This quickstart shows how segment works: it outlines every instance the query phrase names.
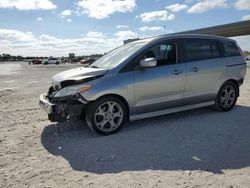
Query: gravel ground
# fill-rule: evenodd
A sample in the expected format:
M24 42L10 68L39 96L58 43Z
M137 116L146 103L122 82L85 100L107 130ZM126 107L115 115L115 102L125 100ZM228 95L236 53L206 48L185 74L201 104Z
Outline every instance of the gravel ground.
M51 76L56 73L80 65L53 65L45 66L39 65L35 66L20 62L20 63L0 64L0 187L115 187L229 187L250 187L250 69L248 68L244 84L241 88L241 94L236 106L232 111L224 113L214 111L209 108L205 108L168 115L133 122L126 125L124 129L117 134L105 137L96 135L77 119L59 125L49 122L46 115L38 106L39 93L46 92L50 83Z

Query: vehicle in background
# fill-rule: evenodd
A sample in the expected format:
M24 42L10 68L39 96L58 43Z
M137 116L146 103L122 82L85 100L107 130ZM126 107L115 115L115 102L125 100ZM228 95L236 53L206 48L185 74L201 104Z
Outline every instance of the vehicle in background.
M29 65L33 64L34 65L42 64L42 60L40 59L32 59L34 60L29 60L28 63Z
M94 62L96 61L96 59L90 58L82 60L79 62L85 66L83 67L88 67L90 65Z
M248 61L250 61L250 55L248 56L247 56L244 58Z
M40 59L36 59L32 61L32 64L35 65L42 64L42 60Z
M63 58L61 58L60 61L61 64L63 64L67 63L67 59Z
M52 77L51 85L47 93L41 94L39 104L47 113L49 119L53 122L67 121L72 116L80 115L86 118L87 125L94 131L103 135L108 135L116 132L128 121L145 118L208 106L212 106L219 111L229 111L234 107L239 96L239 88L243 83L246 72L246 62L242 51L234 40L222 37L206 35L198 35L173 34L147 38L135 41L124 45L112 51L96 61L88 67L72 69L58 74Z
M60 60L57 58L46 58L48 59L44 59L42 62L42 64L46 65L49 64L60 64Z

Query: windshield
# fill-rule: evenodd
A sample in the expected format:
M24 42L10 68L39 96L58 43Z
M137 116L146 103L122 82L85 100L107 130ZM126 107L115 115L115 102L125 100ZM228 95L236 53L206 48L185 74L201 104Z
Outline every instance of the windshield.
M93 63L90 67L97 68L107 69L111 69L115 67L121 63L135 52L147 43L149 41L144 40L143 41L130 43L122 46L110 52L104 56Z

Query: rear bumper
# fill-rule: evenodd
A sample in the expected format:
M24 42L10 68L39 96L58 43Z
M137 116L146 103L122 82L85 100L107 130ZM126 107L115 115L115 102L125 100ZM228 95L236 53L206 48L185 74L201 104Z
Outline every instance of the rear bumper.
M39 105L48 115L48 119L52 122L63 122L73 116L81 115L83 111L83 104L79 102L79 103L68 104L67 101L58 104L54 104L49 101L47 97L47 94L44 93L40 95Z

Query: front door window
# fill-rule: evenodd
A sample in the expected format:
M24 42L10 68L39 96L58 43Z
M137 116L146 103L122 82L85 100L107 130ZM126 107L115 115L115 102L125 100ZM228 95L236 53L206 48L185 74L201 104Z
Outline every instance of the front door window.
M162 66L171 64L175 64L177 62L176 53L176 46L175 42L165 42L167 43L162 43L154 46L148 49L144 52L142 54L139 58L139 60L149 58L156 58L157 62L157 66Z

